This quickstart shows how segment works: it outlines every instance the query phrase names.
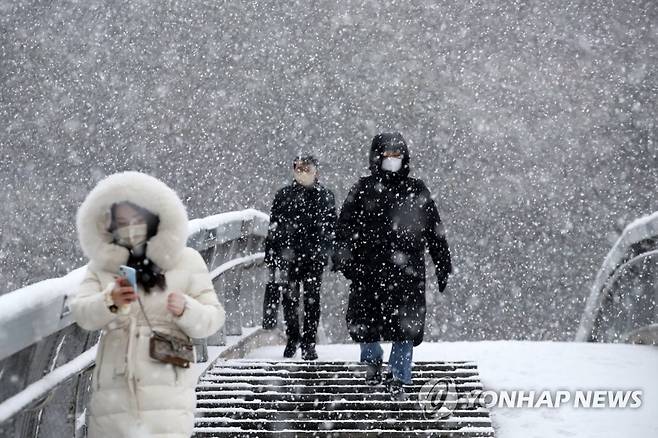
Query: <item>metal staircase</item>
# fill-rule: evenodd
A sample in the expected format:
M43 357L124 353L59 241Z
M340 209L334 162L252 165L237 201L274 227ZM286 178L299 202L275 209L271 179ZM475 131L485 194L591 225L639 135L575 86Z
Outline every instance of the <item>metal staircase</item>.
M383 386L366 386L364 380L365 366L359 363L322 361L308 362L235 360L225 361L217 361L201 378L197 387L197 412L195 437L354 437L493 437L494 433L488 409L467 402L467 397L472 391L482 389L476 364L470 362L418 362L413 365L413 385L408 389L409 401L393 402ZM435 415L428 415L419 401L419 391L429 380L450 378L457 396L463 396L443 418Z

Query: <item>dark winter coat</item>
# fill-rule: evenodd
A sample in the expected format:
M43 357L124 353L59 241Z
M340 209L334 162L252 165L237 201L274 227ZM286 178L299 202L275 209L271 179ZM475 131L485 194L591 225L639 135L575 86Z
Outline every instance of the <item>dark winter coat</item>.
M355 342L364 342L413 340L416 346L423 340L426 309L425 292L425 253L427 248L434 262L439 282L445 282L452 271L450 253L437 208L426 185L420 180L409 177L409 152L401 136L397 134L402 142L403 166L400 171L393 173L381 169L383 147L388 138L375 138L371 152L371 176L361 178L352 188L343 206L338 220L334 268L341 271L352 282L346 319L351 336Z
M268 266L288 270L292 280L299 279L322 270L327 263L333 244L335 231L336 215L335 199L333 193L318 183L310 187L305 187L295 181L290 185L285 187L278 191L273 202L270 218L270 225L265 247L266 256L265 261Z

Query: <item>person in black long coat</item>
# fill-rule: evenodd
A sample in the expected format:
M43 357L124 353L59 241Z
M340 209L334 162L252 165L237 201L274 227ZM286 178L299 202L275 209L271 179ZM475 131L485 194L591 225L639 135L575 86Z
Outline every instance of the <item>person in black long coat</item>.
M318 162L312 155L297 157L293 163L294 179L292 183L278 191L272 205L269 230L265 245L265 263L273 272L280 271L283 276L283 280L291 285L283 295L282 301L286 326L287 343L283 357L293 357L301 343L303 360L313 360L317 358L315 347L316 337L320 314L320 294L323 271L328 262L334 239L336 218L336 211L334 194L318 182ZM303 331L300 337L298 309L301 284L303 285L304 313L304 322Z
M419 345L423 339L426 310L425 291L425 255L427 247L434 263L441 293L445 290L452 267L450 253L437 207L423 181L409 177L410 159L408 147L400 133L382 133L373 138L370 156L370 176L361 178L351 189L341 210L337 226L334 262L334 269L342 272L351 282L351 287L346 318L350 335L354 341L361 343L361 361L368 365L366 379L370 385L382 382L382 351L379 341L394 341L389 362L391 370L385 381L394 398L405 397L403 384L411 384L411 363L413 347Z

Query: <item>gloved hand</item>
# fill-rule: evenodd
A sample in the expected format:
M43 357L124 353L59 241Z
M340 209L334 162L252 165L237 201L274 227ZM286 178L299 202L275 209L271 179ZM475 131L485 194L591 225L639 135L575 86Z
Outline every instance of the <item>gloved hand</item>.
M448 275L444 275L446 276L443 276L438 279L439 290L442 294L444 292L447 286L448 280Z
M359 273L360 269L352 263L349 263L345 265L340 267L340 271L342 272L346 279L350 280L351 281L357 281L360 277Z
M269 268L273 268L275 264L275 261L273 256L271 253L267 253L264 258L264 264Z

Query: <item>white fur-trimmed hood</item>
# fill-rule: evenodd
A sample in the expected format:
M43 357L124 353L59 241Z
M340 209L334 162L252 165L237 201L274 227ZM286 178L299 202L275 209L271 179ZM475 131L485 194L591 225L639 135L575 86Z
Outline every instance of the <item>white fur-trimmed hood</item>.
M118 273L119 266L127 262L129 254L127 249L112 243L112 234L107 230L109 223L111 206L116 203L127 201L146 209L160 218L157 234L148 241L146 256L164 270L172 269L179 261L187 242L188 217L184 205L175 192L161 181L151 176L137 172L125 172L112 175L101 181L88 195L78 210L77 217L78 236L84 254L90 259L90 267Z

